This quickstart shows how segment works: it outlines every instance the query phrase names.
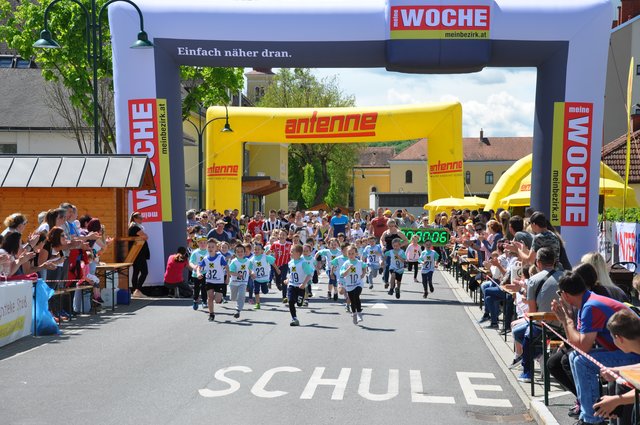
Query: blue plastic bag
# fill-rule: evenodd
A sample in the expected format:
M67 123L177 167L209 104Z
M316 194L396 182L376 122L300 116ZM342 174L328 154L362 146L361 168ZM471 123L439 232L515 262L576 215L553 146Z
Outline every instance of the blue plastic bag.
M34 289L35 293L35 300L32 311L32 334L39 336L46 335L59 334L59 328L48 308L48 301L53 295L55 291L48 286L42 279L38 279Z

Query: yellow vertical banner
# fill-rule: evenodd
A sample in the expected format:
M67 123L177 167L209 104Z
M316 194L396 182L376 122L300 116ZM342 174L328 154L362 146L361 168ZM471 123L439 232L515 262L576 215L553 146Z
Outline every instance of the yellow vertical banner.
M158 148L158 153L160 172L160 179L161 193L167 195L161 197L162 221L167 222L172 221L172 208L171 197L167 194L171 193L170 159L169 152L168 128L167 119L167 106L166 99L157 99L157 108Z
M563 153L565 122L565 102L555 102L554 107L552 150L551 177L550 206L550 216L549 220L553 226L560 226L562 217L562 203L563 181L562 177L563 161Z
M626 151L625 174L625 195L623 198L623 214L626 209L626 194L628 190L629 177L630 171L630 143L632 128L631 122L632 94L633 73L634 63L634 58L631 56L628 76L627 99L627 134Z

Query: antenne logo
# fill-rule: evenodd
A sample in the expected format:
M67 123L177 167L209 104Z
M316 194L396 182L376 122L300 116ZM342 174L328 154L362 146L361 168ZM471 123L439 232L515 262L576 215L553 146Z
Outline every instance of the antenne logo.
M237 177L239 170L239 165L218 165L214 164L207 168L207 177L217 177L232 176Z
M390 30L392 39L438 39L442 38L451 39L489 39L490 21L490 5L463 5L423 6L411 5L409 6L391 6Z
M430 175L439 175L450 174L461 173L463 169L463 161L442 162L439 160L436 164L430 165L429 170Z
M376 112L357 114L335 115L329 116L318 116L318 111L314 111L311 117L288 119L285 124L285 139L325 138L371 137L376 135L375 131L377 122L378 113Z

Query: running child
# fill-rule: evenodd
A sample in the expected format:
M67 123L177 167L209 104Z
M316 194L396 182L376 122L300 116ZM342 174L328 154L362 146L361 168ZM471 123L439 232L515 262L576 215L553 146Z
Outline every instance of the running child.
M390 288L387 295L393 295L394 291L396 299L400 299L400 289L402 278L404 271L404 264L406 260L406 256L405 252L401 247L402 240L399 237L392 240L392 250L386 252L385 255L390 258L389 266L390 276Z
M254 254L251 260L252 264L252 276L254 280L254 291L256 302L253 309L260 310L260 293L266 295L269 291L269 286L270 276L272 269L276 274L280 274L280 269L274 266L275 262L275 258L273 256L265 254L262 243L254 243Z
M380 270L383 266L383 255L381 247L377 243L377 238L374 236L370 236L368 239L368 245L364 248L363 255L363 260L366 261L367 266L368 270L367 280L369 284L369 289L373 289L373 280L378 274Z
M247 286L248 298L248 303L252 305L254 304L254 281L250 273ZM251 262L253 255L252 249L253 251L253 245L250 243L243 243L245 250L245 258Z
M357 246L351 245L346 248L347 256L348 257L340 269L340 275L343 279L344 285L351 303L353 323L358 324L363 320L362 307L360 297L364 284L363 280L366 274L366 264L356 258L357 252Z
M230 244L227 242L219 242L219 251L223 256L227 262L229 264L234 254L230 250ZM223 296L223 303L227 303L229 300L227 293L227 285L225 285L223 289L224 289ZM225 280L228 284L229 279L228 275L225 275Z
M289 308L292 319L290 326L299 326L299 321L297 317L296 305L301 306L303 302L305 290L306 286L311 279L313 274L313 269L305 260L301 258L304 248L300 245L293 245L290 250L290 255L291 259L288 264L289 276L284 282L287 286L287 291Z
M198 264L208 255L207 248L208 244L207 239L203 236L197 236L196 240L198 248L192 251L189 260L189 265L192 271L191 278L194 287L193 298L193 310L197 310L199 301L201 301L203 309L207 308L207 295L205 287L205 279L202 277L198 277Z
M234 318L239 318L244 305L246 290L250 276L252 263L245 256L245 247L241 244L237 244L234 251L235 253L235 257L231 262L229 266L230 283L229 284L231 292L231 299L236 301L236 313L234 314Z
M275 259L275 263L279 270L281 272L275 275L276 286L282 292L282 303L285 304L288 302L287 295L287 286L284 282L288 273L288 265L290 258L291 242L287 241L287 232L284 230L277 231L279 240L270 245L270 249ZM273 233L276 233L275 229Z
M413 269L414 283L417 283L418 265L421 253L421 248L418 242L419 240L419 235L414 235L411 239L411 243L407 246L406 251L408 270L410 273Z
M303 245L303 253L302 257L307 264L314 270L312 278L308 283L305 292L304 301L303 306L308 306L308 298L312 297L312 283L315 278L317 284L317 272L315 269L315 259L312 246L309 242Z
M351 312L350 305L350 301L347 293L344 287L344 278L339 274L343 264L348 260L347 252L348 244L343 244L341 247L342 254L331 261L331 273L337 278L338 290L339 294L343 295L345 299L345 310L349 313Z
M220 304L228 282L227 277L228 266L223 254L217 251L218 243L212 238L207 241L207 248L208 254L198 265L198 277L205 280L205 287L207 291L209 315L209 321L215 321L214 308L214 302Z
M333 300L337 301L338 297L338 293L337 282L336 276L331 273L331 262L336 258L342 254L339 249L338 240L335 238L331 238L329 241L329 248L320 250L316 257L317 261L324 261L325 267L326 272L329 279L328 288L327 298L330 299L332 298L332 290L333 292Z
M428 240L425 244L425 250L421 253L419 262L422 264L422 269L421 271L423 287L424 291L423 298L427 298L429 291L433 294L434 290L432 280L436 264L439 260L439 254L432 249L432 243Z

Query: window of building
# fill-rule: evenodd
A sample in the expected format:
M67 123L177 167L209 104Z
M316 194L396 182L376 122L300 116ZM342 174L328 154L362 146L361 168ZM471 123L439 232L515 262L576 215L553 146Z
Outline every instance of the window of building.
M0 154L17 154L17 144L0 144Z
M470 171L466 171L465 174L465 182L466 184L470 184L471 182L471 175Z
M489 171L488 170L485 174L485 184L493 184L494 181L494 177L493 172Z
M407 170L405 173L405 183L412 183L412 172L411 170Z

